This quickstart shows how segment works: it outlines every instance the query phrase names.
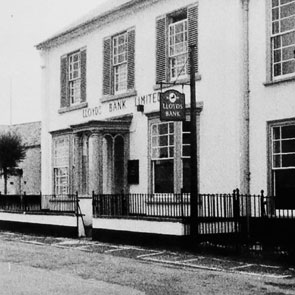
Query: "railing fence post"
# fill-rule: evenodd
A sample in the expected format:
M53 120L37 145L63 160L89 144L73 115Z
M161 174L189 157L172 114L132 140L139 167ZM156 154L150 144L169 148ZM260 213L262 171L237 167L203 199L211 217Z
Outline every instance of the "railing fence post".
M265 207L264 192L264 190L261 190L261 200L260 198L261 202L261 217L265 217L266 216Z

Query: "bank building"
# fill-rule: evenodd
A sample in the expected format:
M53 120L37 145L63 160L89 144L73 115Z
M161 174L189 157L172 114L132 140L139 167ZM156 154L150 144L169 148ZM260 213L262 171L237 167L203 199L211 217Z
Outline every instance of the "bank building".
M189 193L191 169L190 148L191 129L190 120L190 62L194 62L196 97L197 146L197 165L199 189L200 193L227 193L238 187L241 192L255 194L262 189L268 194L282 198L282 205L288 207L294 205L295 178L295 62L294 58L295 40L295 1L287 0L258 1L236 0L181 0L131 0L117 3L112 6L96 10L60 32L37 45L42 61L42 194L71 194L77 192L81 196L94 194L172 194ZM160 121L159 93L175 89L185 96L185 121ZM191 61L189 53L191 47L195 48L195 58Z

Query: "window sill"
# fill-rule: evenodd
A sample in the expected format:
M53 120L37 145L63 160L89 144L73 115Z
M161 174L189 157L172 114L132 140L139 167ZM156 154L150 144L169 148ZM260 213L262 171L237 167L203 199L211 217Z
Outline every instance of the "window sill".
M133 89L134 90L131 90L127 92L120 94L108 95L104 95L101 100L101 102L107 102L119 99L127 98L132 96L136 96L137 95L137 91Z
M59 115L60 114L61 114L72 111L77 110L88 107L88 103L86 102L84 102L76 105L75 105L67 107L61 108L58 110Z
M154 85L153 89L156 90L165 89L163 88L168 88L172 87L176 85L188 84L190 83L190 79L189 76L186 78L178 79L175 84L171 80L171 85L170 82L162 82L164 83L168 83L170 84L163 84L162 86L159 84ZM195 75L195 81L200 81L201 79L201 75L197 73Z
M278 84L290 82L295 81L295 76L292 77L284 78L277 80L267 81L262 84L265 86L270 86Z

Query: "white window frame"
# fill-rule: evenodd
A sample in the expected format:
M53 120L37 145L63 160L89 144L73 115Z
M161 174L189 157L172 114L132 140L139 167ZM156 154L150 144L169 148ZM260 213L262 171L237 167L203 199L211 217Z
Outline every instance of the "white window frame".
M156 182L155 175L155 169L156 165L160 162L168 161L173 162L173 193L180 193L182 189L184 184L183 179L183 161L189 159L190 159L190 154L183 155L183 150L185 146L190 146L190 143L183 143L183 135L191 133L187 130L183 130L183 123L170 121L166 122L162 122L156 118L150 121L150 159L151 167L150 165L151 180L151 193L155 193L155 186ZM167 124L167 131L160 134L159 130L159 126L163 126ZM164 149L161 154L160 149ZM168 139L164 139L165 136Z
M53 152L53 164L54 186L54 193L58 195L61 194L68 194L69 192L69 137L67 136L61 136L54 139Z
M175 80L180 77L182 78L188 74L187 68L188 52L188 22L187 18L170 24L168 28L168 35L169 43L168 48L169 66L170 76L170 80ZM182 31L176 32L181 25ZM180 41L176 39L182 39Z
M114 76L113 74L114 94L118 94L123 93L127 91L127 77L128 73L127 62L128 45L127 32L125 32L118 35L114 36L112 40L113 70Z
M294 137L286 138L282 138L282 129L290 126L294 126L295 129L295 122L294 125L285 125L273 126L271 129L271 138L272 148L271 146L272 154L272 168L273 170L286 169L295 169L295 163L294 166L287 166L283 164L283 157L293 155L295 158L295 147L293 152L291 151L287 152L283 152L283 143L289 142L292 141L294 142L294 148L295 146L295 134ZM278 130L279 135L278 137L274 137L275 129ZM276 157L279 160L275 160Z
M295 61L294 57L295 43L295 0L291 0L289 3L281 4L281 0L276 0L271 2L271 55L272 59L271 61L272 79L275 80L292 77L295 76ZM293 14L286 16L281 16L281 13L283 13L284 8L289 8L287 7L294 6L294 10ZM285 28L287 29L282 28L282 22L292 21L292 18L294 23L293 27ZM292 69L288 72L284 73L284 65L288 65ZM289 43L285 42L291 39L293 42ZM287 34L291 37L293 34L293 38L287 38ZM279 69L279 73L275 75L277 71L276 68ZM286 67L285 71L288 69Z
M70 104L72 105L79 104L81 101L81 57L80 52L81 51L70 54L68 57L68 70L69 86L69 90Z

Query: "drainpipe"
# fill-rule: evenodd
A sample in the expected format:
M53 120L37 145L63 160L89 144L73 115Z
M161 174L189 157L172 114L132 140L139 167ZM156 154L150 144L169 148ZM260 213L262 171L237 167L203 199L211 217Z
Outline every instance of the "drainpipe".
M249 0L241 0L242 4L242 90L242 94L240 104L240 126L239 131L240 153L240 190L242 194L250 194L250 153L249 142L250 138L249 133L249 96L250 92L249 83Z

